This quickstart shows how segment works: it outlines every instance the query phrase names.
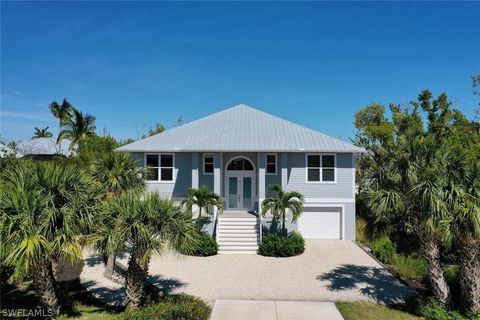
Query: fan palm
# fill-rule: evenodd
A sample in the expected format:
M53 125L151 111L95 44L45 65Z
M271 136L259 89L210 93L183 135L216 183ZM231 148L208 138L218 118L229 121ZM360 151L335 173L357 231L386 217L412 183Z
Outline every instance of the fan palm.
M162 198L156 192L142 196L131 193L125 193L114 199L111 205L111 210L118 216L117 223L115 224L112 238L118 243L123 245L123 251L126 247L130 247L130 253L125 283L126 293L126 307L136 308L144 304L146 300L145 284L148 273L148 267L152 253L162 254L167 247L175 250L189 248L193 248L195 244L195 229L191 222L191 215L184 211L171 200Z
M125 192L140 192L144 191L145 185L145 178L147 171L138 165L137 161L129 154L108 152L103 154L98 158L94 160L92 167L92 175L94 179L102 185L106 192L106 201L109 201L115 197ZM97 232L98 236L95 241L97 248L107 256L107 263L105 273L106 278L112 278L114 271L115 259L117 252L116 243L112 238L112 230L111 226L115 224L117 218L113 212L109 212L106 208L98 217Z
M184 204L191 213L193 206L197 206L199 210L197 220L200 222L202 215L202 210L205 210L206 213L209 214L209 208L215 207L220 211L218 212L223 212L223 201L222 197L214 192L210 191L206 185L202 185L197 189L193 188L189 189L187 195L186 199L182 203L183 206Z
M34 134L32 138L32 139L43 138L49 138L53 136L53 134L47 130L50 128L48 126L44 128L42 128L34 127Z
M389 162L382 165L374 165L367 171L366 178L367 183L364 192L366 201L375 216L375 223L383 224L387 221L392 221L396 216L400 216L413 226L414 231L418 238L421 252L428 266L428 275L433 292L439 301L447 305L451 302L450 290L444 276L440 258L440 236L438 226L440 222L448 213L447 206L444 196L444 188L447 182L445 178L445 170L447 166L445 162L444 152L436 142L422 138L412 139L402 143L394 150L390 150Z
M50 110L54 117L58 119L59 123L59 132L61 132L63 125L69 120L71 116L72 106L65 98L62 103L63 104L60 104L55 101L53 101L50 105Z
M76 109L72 108L71 118L68 119L63 126L63 128L60 132L57 141L58 144L62 139L70 139L71 142L69 148L71 151L75 145L79 145L87 136L94 135L96 128L94 124L95 120L95 116L84 114Z
M465 160L464 156L461 152L451 151L446 155L450 160L446 169L448 181L445 191L445 198L449 211L449 215L444 218L441 223L441 233L443 240L447 243L459 248L460 254L460 264L459 283L461 288L463 308L467 316L474 317L480 309L480 166L476 163L470 166Z
M54 278L52 263L57 260L73 263L82 259L81 242L82 237L91 227L92 215L96 208L98 192L92 187L92 182L78 167L55 164L47 162L33 163L24 163L6 170L2 178L2 191L0 195L0 211L3 217L4 224L2 228L2 243L5 247L6 253L6 262L15 267L15 276L20 278L28 274L32 275L38 292L47 308L55 315L59 314L61 307L65 302L64 296Z
M265 199L262 203L262 210L261 212L264 217L270 210L273 215L273 219L275 222L282 221L282 231L286 233L285 224L287 211L291 212L292 216L292 222L296 222L298 218L303 212L303 196L300 192L291 191L287 192L282 190L281 186L277 184L273 184L269 186L269 192L274 192L276 196Z

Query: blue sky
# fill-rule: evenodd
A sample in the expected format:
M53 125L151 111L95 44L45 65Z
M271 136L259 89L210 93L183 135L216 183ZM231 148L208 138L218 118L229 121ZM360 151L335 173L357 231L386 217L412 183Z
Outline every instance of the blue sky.
M480 3L459 2L455 3L393 3L297 3L250 3L68 2L7 2L1 1L1 94L0 131L2 139L30 139L34 127L50 126L56 134L57 126L48 109L49 102L67 98L80 109L97 117L97 131L102 132L104 127L116 137L138 137L157 121L171 128L181 114L187 122L239 103L247 104L344 140L353 136L353 113L371 102L407 103L426 87L438 94L445 90L457 106L471 117L479 99L472 94L470 75L480 74Z

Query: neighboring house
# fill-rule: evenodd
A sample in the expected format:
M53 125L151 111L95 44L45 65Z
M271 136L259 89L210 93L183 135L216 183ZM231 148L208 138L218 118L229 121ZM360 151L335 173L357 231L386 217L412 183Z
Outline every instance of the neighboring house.
M70 150L69 148L71 141L67 139L62 140L60 144L57 144L55 138L38 138L30 140L21 142L17 146L17 150L25 156L23 157L31 158L39 160L47 160L51 159L56 156L63 156L67 157L72 156L76 156L77 146L74 146L73 150Z
M17 152L11 148L7 146L0 142L0 158L2 158L11 154L13 154L18 158L22 157L23 155Z

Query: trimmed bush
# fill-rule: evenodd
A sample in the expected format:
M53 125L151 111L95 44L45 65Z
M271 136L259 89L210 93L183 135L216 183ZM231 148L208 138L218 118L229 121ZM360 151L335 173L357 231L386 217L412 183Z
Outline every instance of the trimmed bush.
M386 236L385 236L371 242L370 245L373 254L382 262L387 264L391 264L393 260L395 253L396 249L395 246L390 239Z
M203 256L201 257L216 255L218 251L218 245L215 239L214 239L209 235L198 232L196 236L195 236L197 244L197 245L192 251L180 250L183 254L195 256Z
M399 254L394 256L393 261L393 265L395 266L395 270L397 271L401 278L408 280L408 279L415 280L419 282L423 281L427 274L427 266L424 260L414 255L409 256L407 257Z
M184 294L173 294L166 297L165 300L159 303L139 309L133 310L128 310L124 312L119 316L119 320L206 320L210 318L211 309L204 301L196 297Z
M300 234L296 232L292 232L287 235L275 232L267 233L263 238L259 248L259 253L264 256L282 257L286 257L295 256L303 253L305 249L305 243L304 239Z

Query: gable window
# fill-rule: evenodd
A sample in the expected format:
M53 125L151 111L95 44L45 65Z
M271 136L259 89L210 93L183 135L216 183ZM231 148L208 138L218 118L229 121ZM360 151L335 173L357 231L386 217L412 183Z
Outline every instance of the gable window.
M307 155L307 182L335 182L335 155Z
M266 174L273 175L277 174L277 155L275 154L267 154L266 157Z
M174 168L173 161L173 154L146 154L145 164L148 169L147 181L167 181L165 182L173 181L173 172Z
M203 163L203 173L206 174L213 174L214 170L214 158L213 154L204 154Z

